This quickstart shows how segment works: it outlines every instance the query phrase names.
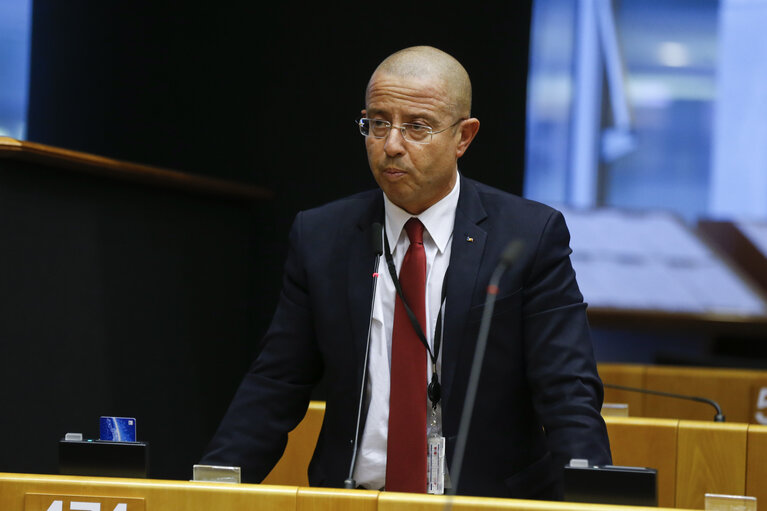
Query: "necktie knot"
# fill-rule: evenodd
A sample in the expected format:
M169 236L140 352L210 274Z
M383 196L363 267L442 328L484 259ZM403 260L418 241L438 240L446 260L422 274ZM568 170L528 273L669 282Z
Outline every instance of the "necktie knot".
M423 235L424 227L418 218L412 217L406 222L405 227L406 232L411 243L423 244Z

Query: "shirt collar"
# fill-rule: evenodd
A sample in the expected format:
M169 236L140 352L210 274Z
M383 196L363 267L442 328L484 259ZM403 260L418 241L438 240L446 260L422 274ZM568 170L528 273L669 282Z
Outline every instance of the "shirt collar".
M460 174L457 174L455 185L447 195L419 215L413 215L396 205L384 194L384 201L386 225L386 234L391 243L393 241L391 248L393 253L396 252L396 247L403 232L404 224L414 216L422 222L428 235L432 238L440 253L445 251L452 235L456 210L460 191Z

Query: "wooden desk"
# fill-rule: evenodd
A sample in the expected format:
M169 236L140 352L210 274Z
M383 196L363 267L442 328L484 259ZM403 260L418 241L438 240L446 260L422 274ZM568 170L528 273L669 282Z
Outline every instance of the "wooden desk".
M73 498L85 502L107 497L136 499L126 511L164 511L178 509L186 511L245 511L249 510L270 511L442 511L450 497L385 492L242 484L200 483L195 482L15 474L0 473L0 510L5 511L33 511L24 507L29 494L44 494L39 499L46 503L60 497L66 509ZM477 510L554 511L621 510L660 509L652 508L634 507L475 497L457 497L452 500L452 509L459 511ZM102 506L101 511L112 511L110 502L110 506Z
M746 459L747 457L746 480L746 494L757 498L764 506L767 501L767 426L755 425L749 425L748 430Z
M652 467L658 470L659 505L669 507L702 508L704 492L747 495L767 500L767 461L767 427L737 423L721 423L667 419L606 417L606 421L615 465ZM319 431L324 413L324 402L312 402L304 420L291 434L283 457L265 481L271 484L308 485L306 471ZM423 510L434 504L430 502Z
M658 502L660 506L675 507L677 483L676 477L677 471L677 430L679 421L666 419L625 418L615 417L607 417L606 421L614 465L647 467L654 468L658 471ZM659 452L666 455L659 456Z
M614 464L620 465L652 467L658 469L659 505L703 509L705 493L717 493L754 496L759 500L767 500L767 426L738 423L721 423L664 419L606 417L606 421L610 438Z
M734 495L745 495L746 477L746 446L748 425L744 424L719 423L695 421L679 421L677 446L676 505L700 509L704 508L704 493L712 493Z
M702 396L712 399L719 403L728 422L758 423L759 419L757 413L761 412L761 417L767 417L767 409L759 408L759 396L763 389L767 389L767 371L732 369L601 363L598 368L601 377L605 383L609 383L689 395ZM707 404L605 388L605 402L629 404L629 416L686 419L708 421L712 420L715 410Z

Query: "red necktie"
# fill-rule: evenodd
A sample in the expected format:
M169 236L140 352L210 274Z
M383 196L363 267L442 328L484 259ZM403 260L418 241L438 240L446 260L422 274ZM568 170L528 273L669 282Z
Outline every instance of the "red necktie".
M398 295L395 300L395 309L393 325L391 357L389 418L388 431L386 479L386 491L425 493L427 484L426 469L427 444L426 439L426 350L415 332L402 303ZM425 332L425 303L426 259L423 243L423 224L416 218L411 218L404 226L411 242L400 269L399 279L405 299Z

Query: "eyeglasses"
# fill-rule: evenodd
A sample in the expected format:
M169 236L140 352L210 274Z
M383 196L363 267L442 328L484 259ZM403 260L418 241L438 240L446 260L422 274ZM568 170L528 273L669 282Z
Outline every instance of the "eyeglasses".
M427 144L431 142L432 136L443 132L456 125L466 119L462 118L446 128L435 132L430 126L424 124L412 123L403 123L398 127L385 120L377 119L361 118L357 123L361 134L366 137L370 136L380 139L387 137L389 131L393 128L399 129L404 139L408 141L420 144Z

